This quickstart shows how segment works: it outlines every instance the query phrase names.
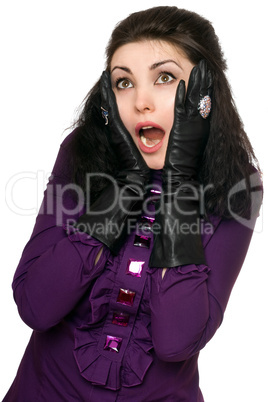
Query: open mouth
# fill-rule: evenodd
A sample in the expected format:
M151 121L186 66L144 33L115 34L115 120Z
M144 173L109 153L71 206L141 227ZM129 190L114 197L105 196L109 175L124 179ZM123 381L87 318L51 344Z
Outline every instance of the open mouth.
M145 146L149 147L153 147L158 144L160 143L164 136L164 131L158 128L151 126L146 126L148 127L143 127L139 132L139 134L141 141Z
M146 123L138 123L136 127L136 135L138 136L138 140L140 148L142 151L148 153L155 152L162 146L164 135L165 137L165 131L159 126L153 123L149 122L144 122Z

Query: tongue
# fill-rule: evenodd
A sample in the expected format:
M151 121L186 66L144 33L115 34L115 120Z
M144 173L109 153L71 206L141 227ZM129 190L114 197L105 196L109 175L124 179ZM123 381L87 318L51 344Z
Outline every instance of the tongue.
M141 135L143 135L146 139L153 140L159 140L161 141L164 135L164 132L160 129L153 127L155 128L146 129L141 131Z
M164 132L160 129L153 127L155 128L146 129L142 129L140 132L140 138L143 144L147 146L148 147L152 147L160 143L164 135Z

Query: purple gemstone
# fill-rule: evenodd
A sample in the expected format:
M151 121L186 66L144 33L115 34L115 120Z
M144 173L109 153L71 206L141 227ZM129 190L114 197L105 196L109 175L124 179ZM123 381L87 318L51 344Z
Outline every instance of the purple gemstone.
M128 290L127 290L120 288L119 294L118 295L117 302L125 305L132 306L134 301L135 293L135 292Z
M118 353L120 349L122 341L122 338L112 336L108 335L107 335L104 347L104 351L105 350L116 352Z
M126 273L129 275L132 275L137 277L141 277L142 270L145 263L145 261L140 261L132 259L129 259L128 261Z
M135 235L134 244L134 246L145 248L150 248L150 244L151 238L146 236Z
M153 217L149 217L144 215L144 216L141 217L141 222L144 223L152 224L155 220L155 218Z
M161 194L161 191L156 189L151 189L150 192L154 194Z
M155 220L156 219L152 217L142 216L140 220L141 224L141 228L143 231L147 231L146 230L151 232L152 230L153 224Z
M129 318L129 314L127 314L119 312L114 312L112 322L114 324L125 327L128 325Z

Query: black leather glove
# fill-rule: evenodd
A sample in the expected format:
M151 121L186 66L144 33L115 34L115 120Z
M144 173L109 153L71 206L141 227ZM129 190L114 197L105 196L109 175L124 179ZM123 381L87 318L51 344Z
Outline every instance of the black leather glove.
M198 171L204 150L208 139L210 128L210 119L201 117L199 106L200 99L211 95L212 85L211 73L207 71L206 61L202 60L191 72L188 85L187 93L185 98L185 82L181 80L176 93L174 123L170 135L162 176L163 184L163 190L160 200L156 206L156 219L157 227L161 228L155 236L154 244L149 263L150 267L161 267L165 268L188 264L201 264L205 262L200 230L200 207L199 184L197 180Z
M99 197L90 207L90 211L79 218L76 224L77 229L85 232L104 243L114 254L117 254L123 243L127 232L127 219L129 215L134 215L144 197L145 191L145 187L150 175L150 171L148 167L129 133L126 129L119 115L115 96L111 86L110 74L106 71L104 71L101 78L100 86L102 102L102 112L105 119L105 130L111 145L118 159L120 169L114 183L112 183L103 190Z

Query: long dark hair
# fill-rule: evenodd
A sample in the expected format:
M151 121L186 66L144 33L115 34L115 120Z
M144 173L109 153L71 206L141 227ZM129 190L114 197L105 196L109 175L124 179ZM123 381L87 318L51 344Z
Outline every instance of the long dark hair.
M161 6L134 13L119 23L114 30L112 34L106 50L107 62L106 68L109 72L113 55L120 46L130 43L146 40L159 40L168 42L182 49L193 64L197 64L201 59L206 59L213 78L214 85L212 98L211 129L209 138L202 163L200 167L199 178L201 183L208 188L205 193L205 207L207 214L215 213L230 218L227 196L231 188L243 179L248 183L250 176L254 170L260 170L250 142L245 132L233 99L231 89L225 74L227 66L218 38L211 23L196 13L175 7ZM113 175L117 172L117 162L108 145L103 128L103 121L100 111L100 103L99 80L89 93L85 99L82 112L74 125L78 128L72 148L74 164L74 180L83 187L86 173L91 172L103 172ZM250 206L250 193L249 188L245 191L236 193L232 198L232 210L244 217L249 210ZM105 179L96 178L92 183L91 189L96 196L106 184Z

